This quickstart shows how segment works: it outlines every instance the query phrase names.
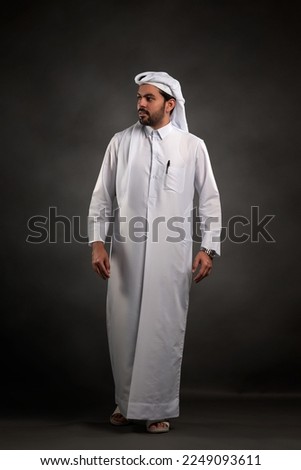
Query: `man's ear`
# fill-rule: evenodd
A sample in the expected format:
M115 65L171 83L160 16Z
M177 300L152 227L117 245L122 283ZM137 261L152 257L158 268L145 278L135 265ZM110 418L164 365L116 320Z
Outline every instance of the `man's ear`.
M169 113L171 113L171 111L175 108L176 102L174 99L169 99L171 100L168 100L166 104L167 104L167 108L166 108Z

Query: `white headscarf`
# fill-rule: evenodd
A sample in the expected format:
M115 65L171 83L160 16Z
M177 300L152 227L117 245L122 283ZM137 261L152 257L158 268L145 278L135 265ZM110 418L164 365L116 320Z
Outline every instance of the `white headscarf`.
M135 81L137 85L149 84L155 86L175 98L176 102L176 105L171 115L171 120L173 124L181 130L188 131L188 127L186 119L185 108L184 106L185 102L184 98L182 94L180 83L175 79L165 72L150 72L146 72L140 73L135 77Z

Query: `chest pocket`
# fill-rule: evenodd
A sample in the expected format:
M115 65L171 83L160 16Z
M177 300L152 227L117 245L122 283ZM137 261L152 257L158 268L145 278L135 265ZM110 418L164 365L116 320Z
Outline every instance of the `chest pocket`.
M182 193L184 189L185 178L186 168L185 166L176 166L171 164L168 169L168 172L164 174L164 190L174 191L180 193Z

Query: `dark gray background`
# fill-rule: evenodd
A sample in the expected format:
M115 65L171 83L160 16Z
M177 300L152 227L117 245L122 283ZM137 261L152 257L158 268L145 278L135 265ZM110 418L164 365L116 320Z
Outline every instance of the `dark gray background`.
M112 134L136 122L134 75L145 70L165 70L181 81L190 131L204 139L207 145L222 199L224 227L235 214L250 217L251 206L260 206L260 216L273 213L276 218L267 226L276 243L233 243L228 239L223 244L223 256L216 261L212 276L192 288L182 375L182 389L206 393L262 394L279 393L297 394L301 392L300 355L299 254L299 200L297 195L300 168L297 151L299 133L297 97L300 85L297 47L299 24L297 7L262 1L167 1L140 2L56 1L49 2L11 2L4 13L1 31L2 63L2 179L2 300L1 329L3 410L61 410L71 407L92 407L103 401L113 404L113 390L105 328L105 284L91 271L89 247L82 243L64 243L63 225L58 225L58 243L29 244L27 222L34 215L48 216L49 207L57 207L58 214L71 218L80 217L82 235L86 236L86 218L90 199L106 146Z

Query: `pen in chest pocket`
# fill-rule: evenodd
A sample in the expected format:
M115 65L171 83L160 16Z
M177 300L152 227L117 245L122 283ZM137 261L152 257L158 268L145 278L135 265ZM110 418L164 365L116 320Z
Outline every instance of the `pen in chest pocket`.
M168 171L170 164L170 160L168 160L166 167L166 173L167 175Z

